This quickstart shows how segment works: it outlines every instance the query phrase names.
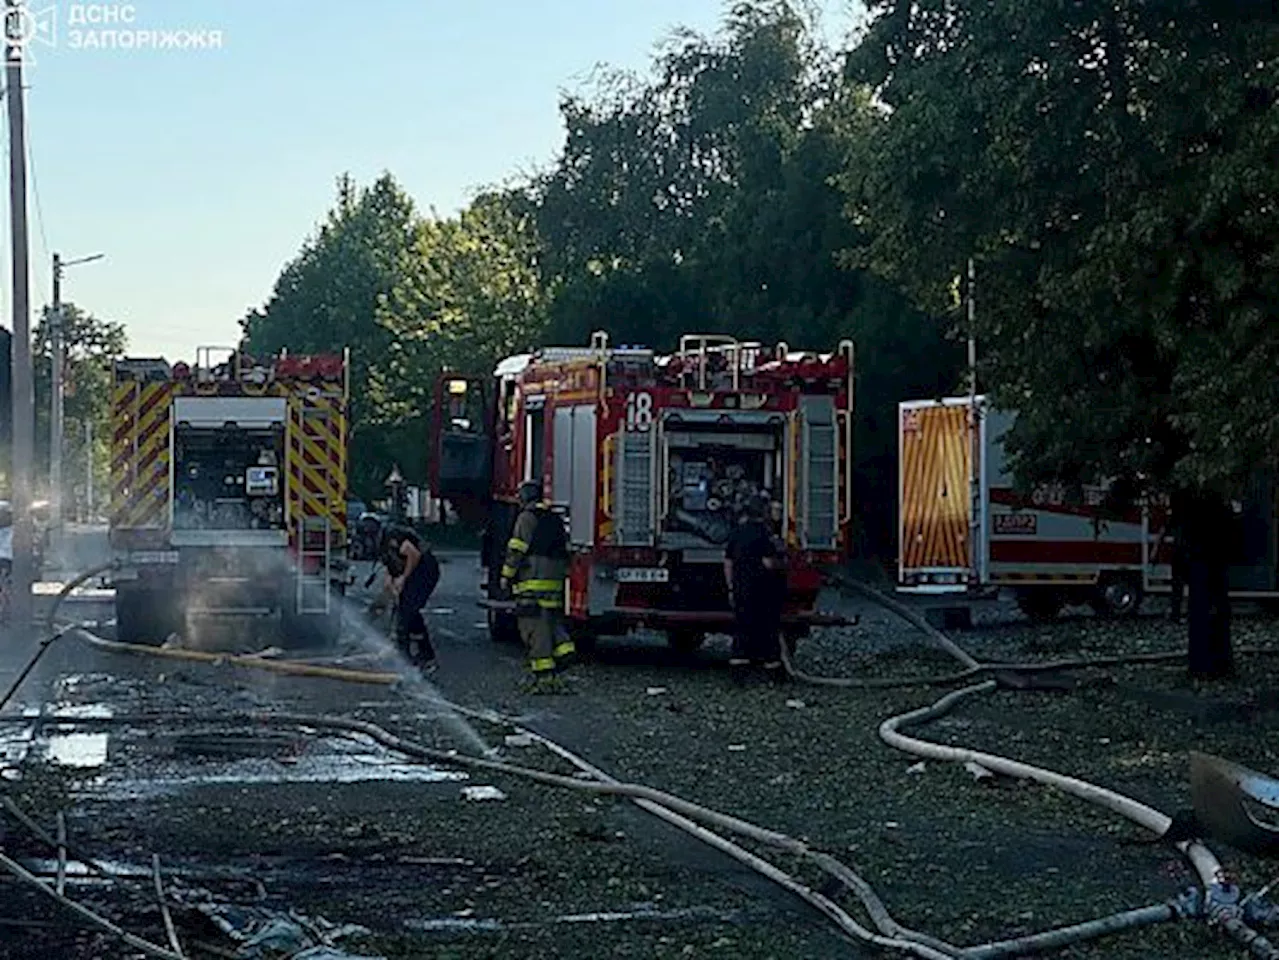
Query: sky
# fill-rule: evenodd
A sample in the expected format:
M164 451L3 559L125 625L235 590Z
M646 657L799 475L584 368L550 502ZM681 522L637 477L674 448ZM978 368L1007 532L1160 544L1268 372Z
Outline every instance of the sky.
M579 88L596 64L642 70L659 40L677 25L714 32L723 11L721 0L136 0L130 3L51 3L29 0L29 31L42 26L41 39L29 42L26 93L33 319L50 297L52 252L73 259L102 252L101 261L66 268L62 296L96 315L125 323L132 355L194 360L198 346L231 346L238 340L238 318L267 299L277 275L333 204L336 178L347 171L363 184L390 170L422 209L447 215L461 209L475 190L552 162L562 144L557 102L562 90ZM220 47L108 48L106 31L220 31ZM827 33L843 31L850 20L842 1L824 3ZM0 316L11 327L11 291L6 268ZM0 246L9 257L10 234L3 229Z

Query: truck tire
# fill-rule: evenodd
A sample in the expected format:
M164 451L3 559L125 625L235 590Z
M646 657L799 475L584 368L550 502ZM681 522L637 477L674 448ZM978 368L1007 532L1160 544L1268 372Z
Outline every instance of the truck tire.
M123 643L154 646L161 646L173 632L177 632L179 625L180 602L172 591L123 585L117 585L115 603L116 625L116 639Z
M683 656L691 656L699 650L705 642L707 635L705 631L696 628L680 627L670 629L666 632L668 645L677 653Z
M1015 600L1021 612L1034 622L1041 623L1055 620L1065 604L1065 598L1057 588L1049 587L1020 588L1015 593Z
M569 626L570 635L575 647L576 654L580 658L587 658L594 655L597 644L597 634L589 625L572 621Z
M1090 601L1091 606L1097 616L1112 619L1135 616L1141 607L1143 599L1143 592L1141 583L1136 576L1112 576L1101 579Z

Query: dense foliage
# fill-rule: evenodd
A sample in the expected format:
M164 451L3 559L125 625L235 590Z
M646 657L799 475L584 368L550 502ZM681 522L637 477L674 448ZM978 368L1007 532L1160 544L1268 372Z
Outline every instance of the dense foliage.
M68 516L77 516L86 501L89 457L93 459L94 502L97 509L104 507L108 481L112 363L126 353L127 340L123 323L97 318L72 303L64 303L64 439L63 470ZM34 477L38 499L47 496L50 467L50 427L52 372L52 345L50 341L50 308L46 306L33 329L33 377L35 408ZM12 434L10 382L7 372L10 361L11 338L7 330L0 339L0 362L5 368L0 417L0 489L8 490Z
M850 77L873 86L884 110L863 136L852 140L846 183L852 217L867 230L859 259L928 308L944 306L968 256L977 258L982 305L976 322L985 384L1000 402L1021 412L1015 439L1024 475L1088 482L1099 475L1138 478L1166 490L1191 487L1236 494L1261 464L1276 463L1276 24L1274 4L1225 0L1192 4L1120 0L1029 5L1010 0L968 5L947 0L894 0L876 4L872 30L849 60Z

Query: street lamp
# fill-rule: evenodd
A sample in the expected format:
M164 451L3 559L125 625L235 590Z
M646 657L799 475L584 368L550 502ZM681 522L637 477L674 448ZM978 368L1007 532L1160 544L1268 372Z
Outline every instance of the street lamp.
M95 254L71 260L63 260L60 254L53 253L53 285L50 324L50 334L52 353L50 431L50 476L51 528L55 536L61 536L63 516L63 499L62 464L64 440L64 384L65 346L61 294L62 274L66 267L83 264L104 258L105 254Z

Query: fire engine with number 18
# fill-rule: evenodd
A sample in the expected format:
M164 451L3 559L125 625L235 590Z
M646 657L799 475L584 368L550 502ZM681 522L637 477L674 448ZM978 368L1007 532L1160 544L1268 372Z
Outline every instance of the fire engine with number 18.
M854 390L854 347L846 340L832 353L796 352L783 343L771 348L718 335L684 335L670 356L639 346L610 346L606 333L596 333L588 347L549 347L501 361L491 379L442 375L433 429L432 493L450 502L465 521L486 523L484 553L489 631L499 641L514 637L514 618L496 597L504 547L517 512L517 487L526 480L541 482L545 498L565 517L571 548L564 612L580 648L599 636L645 627L663 630L672 646L686 653L697 649L709 632L727 630L732 620L723 573L724 547L743 507L752 497L767 494L788 559L784 636L791 647L816 624L845 622L816 611L822 567L848 555L852 498L850 459Z

